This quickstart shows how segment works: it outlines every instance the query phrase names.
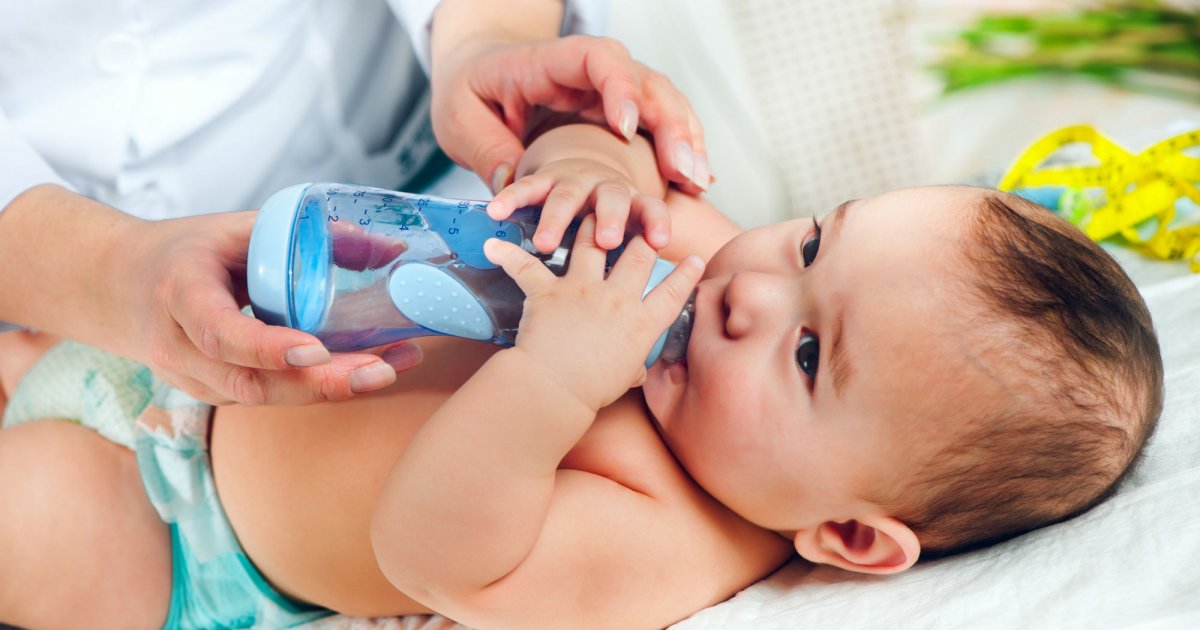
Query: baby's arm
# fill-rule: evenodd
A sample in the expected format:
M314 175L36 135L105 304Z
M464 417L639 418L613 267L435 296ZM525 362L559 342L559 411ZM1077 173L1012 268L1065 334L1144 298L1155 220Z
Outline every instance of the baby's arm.
M590 596L606 609L620 602L611 600L613 588L628 577L618 567L631 571L644 556L637 542L619 529L593 532L595 523L625 516L664 538L682 523L652 523L642 518L657 509L651 498L606 478L579 471L559 470L559 465L592 424L597 413L646 377L641 363L659 333L672 321L701 274L702 261L690 256L643 300L640 296L655 257L652 249L637 236L606 278L605 252L594 245L595 220L589 216L582 222L568 273L560 278L519 247L496 240L489 241L486 253L510 274L527 295L516 346L497 353L429 419L403 452L385 485L373 519L372 539L381 570L397 587L415 599L470 625L569 625L596 621L596 609L579 604Z
M516 347L496 354L430 418L396 463L377 503L371 537L381 569L400 590L429 606L471 626L502 627L664 625L724 597L778 563L780 553L755 530L707 504L677 470L665 493L661 483L632 487L600 475L558 466L593 423L597 412L645 376L641 363L653 340L674 316L699 275L698 261L688 262L643 302L639 299L654 252L641 238L633 240L607 280L603 278L603 252L594 245L594 221L590 217L582 224L567 277L555 278L539 262L519 250L491 243L487 253L516 279L528 296ZM546 134L538 142L563 142L564 153L580 159L590 128L567 128ZM670 473L644 471L647 479L670 477ZM655 433L646 427L646 443L655 444ZM537 142L526 155L539 156ZM619 158L609 168L626 167ZM614 146L617 158L627 145Z
M695 254L707 261L723 246L743 230L727 217L719 212L706 198L695 196L671 188L666 191L665 201L671 220L672 237L669 243L658 251L659 257L673 261L682 260L686 255Z
M541 219L533 241L541 251L550 252L557 246L566 226L585 207L593 209L598 221L598 245L610 250L620 244L628 217L630 226L638 226L651 245L660 251L660 256L677 261L692 252L706 259L741 230L703 199L668 187L657 171L653 148L643 136L636 135L626 144L601 127L588 124L569 124L546 131L530 145L518 167L518 181L497 194L489 206L489 214L499 220L524 205L543 205Z

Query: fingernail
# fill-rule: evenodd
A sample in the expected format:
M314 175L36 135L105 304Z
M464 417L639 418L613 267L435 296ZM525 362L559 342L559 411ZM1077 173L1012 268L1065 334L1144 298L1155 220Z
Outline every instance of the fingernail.
M683 141L676 142L674 153L674 160L676 169L688 180L693 180L694 166L694 155L689 144Z
M350 376L349 382L352 391L358 393L375 390L390 384L395 381L396 376L395 371L389 364L381 362L371 364L354 370Z
M695 168L694 177L692 181L703 190L707 191L710 184L710 174L708 162L704 155L698 155L695 159Z
M665 245L668 242L669 238L668 234L665 230L661 229L656 229L650 234L655 244Z
M503 163L497 167L493 173L491 185L493 194L498 193L506 184L513 171L512 167L508 163Z
M295 367L309 367L326 364L330 362L331 356L327 349L318 344L311 344L307 345L294 347L286 351L285 360L288 365Z
M423 359L423 353L419 346L409 343L391 348L382 353L381 358L398 372L412 367L420 363Z
M693 268L699 270L703 269L705 265L704 261L698 256L693 254L687 256L680 264L690 266Z
M560 237L554 231L545 231L535 237L535 247L540 251L547 253L554 251L560 242Z
M620 105L619 128L621 133L627 141L632 139L637 132L639 112L636 104L631 100L626 100Z
M618 241L620 238L620 232L617 228L611 227L603 228L599 235L599 239L606 243L612 243Z

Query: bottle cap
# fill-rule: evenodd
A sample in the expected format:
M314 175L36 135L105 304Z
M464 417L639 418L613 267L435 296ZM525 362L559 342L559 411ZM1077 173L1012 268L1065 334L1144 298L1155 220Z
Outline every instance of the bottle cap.
M301 200L310 184L304 183L285 188L275 193L263 203L257 216L250 240L247 262L247 289L255 317L271 325L292 326L295 320L290 307L291 256L296 221Z

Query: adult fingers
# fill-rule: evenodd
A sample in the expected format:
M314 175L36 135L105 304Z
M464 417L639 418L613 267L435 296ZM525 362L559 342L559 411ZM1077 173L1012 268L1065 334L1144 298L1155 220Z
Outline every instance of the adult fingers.
M185 393L196 400L215 406L232 404L236 401L219 394L211 388L195 379L179 373L169 373L160 369L153 369L158 378L172 387Z
M516 61L527 63L531 70L516 84L527 104L547 106L558 111L580 110L592 104L592 95L599 95L606 121L613 130L629 139L636 131L638 122L637 103L640 93L639 86L645 67L632 60L624 46L615 40L581 35L572 35L512 49L509 54L520 55ZM507 58L494 57L491 61L513 65ZM494 75L499 68L490 68L488 76Z
M693 184L706 191L712 183L712 177L708 160L703 128L698 118L689 106L689 115L688 119L695 159L693 177Z
M626 48L617 41L606 38L582 40L588 47L585 54L585 70L590 82L601 95L605 119L609 126L628 141L636 134L640 121L640 110L636 101L640 96L639 84L645 71L644 65L632 60Z
M190 263L166 268L152 294L155 299L147 314L153 324L141 333L145 341L142 357L162 378L201 400L214 403L242 402L254 404L269 402L296 404L347 397L351 393L376 388L394 379L394 369L387 365L371 369L370 364L383 364L379 357L368 355L348 355L334 359L314 337L303 332L266 325L241 313L234 297L232 276L239 276L245 264L245 237L254 220L251 212L204 220L217 221L226 234L214 241L210 239L197 252L204 255L179 256ZM293 366L322 364L319 368L298 368Z
M660 170L668 179L678 184L688 192L700 192L708 187L708 170L706 152L703 142L703 132L686 99L665 76L651 70L643 82L643 94L642 117L646 127L654 135L656 152ZM697 174L697 155L701 156L700 166L706 181L701 181Z
M183 353L176 371L187 374L214 392L216 398L247 405L297 405L349 399L353 394L377 390L394 382L397 375L392 365L371 354L336 354L329 363L318 367L282 370L255 369L214 361L198 353Z
M696 192L707 187L707 182L697 177L696 155L706 156L701 130L687 101L668 79L631 58L623 46L612 39L575 35L546 42L516 46L502 52L492 52L471 75L472 98L435 108L435 134L453 159L470 165L497 189L498 174L478 164L485 161L468 156L460 158L449 144L471 145L476 140L465 136L476 133L474 122L490 115L491 127L503 127L493 110L484 101L493 102L501 107L511 129L527 106L544 105L562 111L582 108L580 100L593 93L600 93L605 123L624 137L631 138L640 123L654 135L659 151L660 169L667 178L679 184L688 192ZM513 67L525 68L519 81L512 81ZM702 158L699 168L702 175L707 166L707 159Z
M493 263L501 267L509 277L513 279L526 296L539 295L556 281L554 274L540 261L517 245L498 239L492 238L485 241L483 248L485 256Z
M498 117L496 112L472 93L459 96L444 114L435 118L434 131L439 144L453 160L477 173L484 181L490 184L493 193L502 189L509 181L524 150L522 143L509 127Z
M381 352L380 357L398 373L414 367L423 361L423 353L420 347L414 343L406 341L386 347Z
M532 103L543 102L558 91L553 87L566 87L578 90L592 89L600 92L606 121L613 130L630 140L640 124L652 133L659 148L660 169L667 178L680 184L690 193L707 188L707 161L702 129L687 100L665 76L632 59L625 48L615 40L577 35L559 39L545 48L538 57L552 86L535 81L525 88L530 92L525 97ZM696 155L702 156L698 165Z
M194 366L198 361L208 361L190 341L179 327L175 326L156 332L150 332L147 336L150 343L148 355L145 359L145 363L161 380L198 400L215 405L229 404L235 401L209 384L206 378L209 374L198 372Z
M330 354L316 338L304 332L283 327L269 326L258 320L241 313L229 287L208 275L180 277L173 297L165 304L169 315L179 325L190 342L211 360L250 368L281 369L321 365L329 362Z

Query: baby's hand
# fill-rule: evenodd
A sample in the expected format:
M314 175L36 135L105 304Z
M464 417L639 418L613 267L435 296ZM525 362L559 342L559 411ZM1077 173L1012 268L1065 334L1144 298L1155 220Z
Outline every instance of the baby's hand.
M558 246L568 225L586 207L594 208L598 227L594 243L604 249L614 249L624 241L627 221L640 225L647 242L656 249L666 246L670 239L670 217L663 200L640 193L628 177L616 169L597 160L582 158L570 158L549 162L541 166L536 173L526 176L500 191L488 205L488 213L493 219L502 220L520 207L542 205L541 217L533 239L534 246L540 251L550 253Z
M594 245L596 218L585 217L579 229L567 273L561 278L554 275L543 263L516 245L492 238L483 246L487 258L504 269L526 295L515 347L504 352L523 352L565 391L594 412L616 400L630 388L640 385L646 377L644 361L656 339L676 318L701 275L704 264L697 256L689 256L642 300L641 296L656 258L654 250L640 237L633 238L605 278L605 251Z

